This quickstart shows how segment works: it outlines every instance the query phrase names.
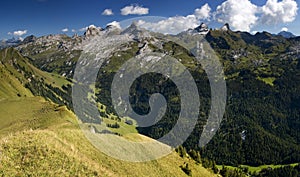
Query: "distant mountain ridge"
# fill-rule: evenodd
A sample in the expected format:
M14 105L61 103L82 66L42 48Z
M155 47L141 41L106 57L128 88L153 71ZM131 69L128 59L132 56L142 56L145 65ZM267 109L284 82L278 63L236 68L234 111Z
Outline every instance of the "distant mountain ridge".
M6 40L4 40L0 41L0 49L8 47L17 45L21 43L22 41L22 39L17 39L13 37L13 38Z
M286 38L292 38L297 36L292 33L287 31L281 31L281 32L276 35L280 35Z
M114 35L115 34L120 34L122 30L118 27L114 25L110 24L104 28L98 27L94 25L90 25L90 26L86 28L86 30L81 37L83 37L88 38L94 36L100 35L103 31L107 31L105 32L112 31ZM31 36L27 36L24 40L21 38L13 38L6 40L2 40L0 43L0 49L12 46L16 46L22 44L32 42L38 38L33 35L29 35ZM204 23L201 23L198 27L184 31L178 34L180 34L185 33L206 35L211 29ZM284 38L292 38L297 37L297 36L290 32L286 31L282 31L275 35L286 37ZM231 31L230 27L231 26L227 23L222 26L222 27L218 29L214 29L214 30ZM74 34L73 38L77 38L81 36ZM135 21L131 26L132 26L134 23L137 28L137 24ZM129 27L124 30L125 31L129 29L131 28ZM47 36L57 36L51 34ZM61 34L56 34L59 35Z

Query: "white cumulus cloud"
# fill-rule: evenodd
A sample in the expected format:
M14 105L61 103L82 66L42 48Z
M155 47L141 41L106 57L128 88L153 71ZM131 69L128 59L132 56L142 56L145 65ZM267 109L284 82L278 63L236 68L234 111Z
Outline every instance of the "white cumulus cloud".
M114 26L120 29L121 29L120 23L116 21L115 21L108 23L107 26Z
M139 20L137 24L141 27L155 32L158 32L166 34L177 34L183 31L185 31L192 28L197 28L195 27L199 26L201 21L209 20L211 16L211 9L210 7L207 3L200 8L195 9L194 14L189 15L185 16L176 16L167 18L158 22L152 23L154 22L147 22L140 20Z
M268 0L264 6L261 9L262 14L261 21L262 24L272 25L280 23L286 23L294 21L296 17L298 8L297 2L293 0L283 0L280 2L279 2L276 0Z
M70 30L68 28L64 28L63 30L62 28L62 32L68 32Z
M96 28L101 29L101 27L97 27L96 25L92 24L91 25L78 29L79 32L84 32L89 28ZM74 30L75 33L77 31L75 30ZM73 31L72 31L72 32L73 32Z
M210 7L207 3L200 8L195 9L194 15L199 19L209 19L211 15L211 9Z
M257 31L251 31L251 34L255 35L255 34L259 32Z
M131 6L127 6L121 9L121 14L124 15L128 15L132 14L133 15L145 15L149 13L149 8L147 8L137 5L129 5Z
M105 9L102 13L102 15L109 16L114 15L113 11L111 10L113 9Z
M286 27L284 27L280 30L286 32L288 31L288 28Z
M87 30L89 28L87 27L82 27L84 28L80 28L79 31L82 32Z
M259 18L255 15L258 11L258 7L250 2L249 0L227 0L217 7L215 14L215 17L218 22L223 23L229 23L231 27L232 27L236 30L245 31L250 31L251 27L255 25L258 19Z
M8 35L21 36L22 36L26 34L27 34L28 30L17 30L19 31L9 32L8 31Z
M188 29L197 27L201 22L209 21L213 19L220 23L228 23L233 30L245 31L253 33L253 27L261 25L273 25L281 23L286 23L294 21L297 15L298 5L295 0L267 0L265 5L259 6L252 3L251 0L225 0L224 2L217 6L216 10L212 10L208 3L204 4L201 8L196 8L192 14L185 16L177 16L169 17L156 23L143 21L142 20L138 21L138 25L143 28L153 31L168 34L177 34ZM120 10L122 15L137 14L148 14L150 9L141 7L137 5L130 5L132 6L127 6Z
M198 26L199 26L199 20L194 16L196 15L189 15L187 16L180 16L170 17L164 20L154 23L142 21L139 21L138 24L140 27L156 32L158 32L166 34L176 34L189 29L190 28L194 28Z
M266 4L262 6L257 6L249 0L227 0L220 5L219 5L214 13L214 17L218 22L223 23L229 23L231 27L235 30L246 31L251 31L252 27L256 25L275 25L283 23L293 22L297 16L298 6L297 2L294 0L280 0L282 1L274 0L267 0Z

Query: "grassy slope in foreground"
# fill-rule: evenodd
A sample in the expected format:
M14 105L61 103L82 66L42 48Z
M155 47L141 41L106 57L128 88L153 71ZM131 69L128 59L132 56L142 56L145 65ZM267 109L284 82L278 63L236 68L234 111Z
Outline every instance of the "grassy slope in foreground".
M175 152L161 159L155 161L140 163L133 163L116 160L100 152L92 145L87 140L78 127L77 122L74 115L64 107L59 107L38 97L24 98L12 100L4 100L0 102L0 120L1 124L0 129L0 150L1 154L0 159L0 175L9 176L26 176L30 175L47 176L107 176L186 176L180 167L184 162L188 162L194 176L213 176L213 174L205 169L200 165L196 165L194 161L186 158L182 159Z

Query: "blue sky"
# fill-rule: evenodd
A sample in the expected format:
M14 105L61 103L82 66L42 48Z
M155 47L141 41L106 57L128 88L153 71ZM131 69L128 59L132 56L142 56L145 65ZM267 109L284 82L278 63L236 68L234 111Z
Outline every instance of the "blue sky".
M300 23L298 5L300 0L215 0L211 1L205 0L141 0L137 1L127 0L91 0L87 1L69 0L10 0L1 2L0 19L1 28L0 29L0 39L7 39L13 37L24 37L31 34L38 36L49 34L65 33L71 36L76 30L76 33L82 33L81 29L92 24L103 27L107 24L113 21L117 22L135 17L152 16L160 16L168 18L156 26L152 23L144 24L144 26L158 31L167 32L171 25L174 33L199 24L202 21L206 23L212 28L219 28L223 23L228 22L233 29L252 32L265 30L274 33L278 33L284 27L295 34L300 35ZM154 25L154 27L149 26Z

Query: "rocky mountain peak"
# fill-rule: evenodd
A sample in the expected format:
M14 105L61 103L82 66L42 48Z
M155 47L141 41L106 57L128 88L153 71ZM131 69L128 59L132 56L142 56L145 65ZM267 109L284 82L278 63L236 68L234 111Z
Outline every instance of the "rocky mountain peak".
M84 32L85 37L95 36L100 34L100 31L102 31L102 28L98 27L97 27L94 25L90 25L87 29L85 33Z
M134 36L135 41L136 40L139 40L143 38L147 38L151 37L150 33L144 29L140 28L137 24L138 23L134 21L129 27L124 30L123 30L121 34L128 34Z
M37 38L33 35L31 35L27 37L21 42L23 43L27 43L36 41Z
M281 36L285 38L292 38L296 36L292 33L287 31L281 31L281 32L277 34L277 35Z
M208 27L205 23L201 23L200 26L197 27L193 30L196 32L200 34L203 34L204 35L208 33L209 31Z
M132 24L122 32L122 34L129 33L141 32L142 30L138 27L137 22L133 21L135 22L132 22Z
M76 32L72 37L72 39L75 39L79 37L79 36Z
M230 31L230 27L228 23L224 24L224 26L220 29L223 31Z
M121 28L119 24L117 23L111 22L113 23L109 23L106 27L105 30L120 30Z
M138 22L137 21L133 21L131 25L129 26L132 28L138 28Z
M108 24L105 28L104 30L107 36L108 35L117 35L121 33L121 28L119 24L117 23L111 22L113 23Z

